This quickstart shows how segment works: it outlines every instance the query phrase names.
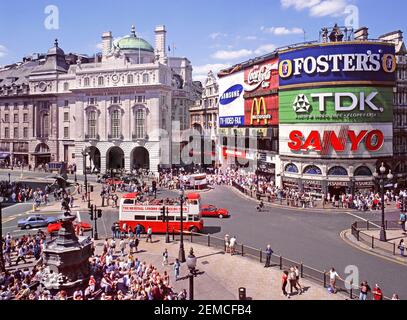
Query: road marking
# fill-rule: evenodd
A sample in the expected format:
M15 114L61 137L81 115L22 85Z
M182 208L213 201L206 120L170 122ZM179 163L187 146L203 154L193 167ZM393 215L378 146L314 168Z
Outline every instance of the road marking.
M340 233L340 235L341 239L347 244L358 250L370 255L380 258L389 262L390 262L403 266L407 266L407 261L401 260L401 258L391 258L384 256L380 254L364 248L359 246L355 244L351 241L345 236L345 233L351 231L349 230L345 230Z
M2 219L2 223L4 224L12 221L16 219L16 217L12 216L13 217L8 217L4 219Z
M377 227L380 228L382 227L378 225L377 225L366 219L352 213L348 212L343 212L346 214L354 217L363 221L368 222L372 225Z

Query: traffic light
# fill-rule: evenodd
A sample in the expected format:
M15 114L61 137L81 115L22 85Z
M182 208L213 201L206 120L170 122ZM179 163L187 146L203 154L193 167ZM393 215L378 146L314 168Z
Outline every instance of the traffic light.
M103 210L99 209L97 211L98 218L102 218L102 211Z
M92 204L91 207L90 206L89 211L90 218L93 222L93 215L94 207Z
M161 212L162 217L162 221L165 222L165 217L166 207L164 207L166 206L162 207Z
M92 184L90 187L90 192L93 193L94 191L94 187Z

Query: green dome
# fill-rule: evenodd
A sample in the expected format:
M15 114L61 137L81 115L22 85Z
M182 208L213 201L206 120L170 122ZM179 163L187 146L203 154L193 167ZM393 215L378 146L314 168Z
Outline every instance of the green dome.
M120 49L125 50L140 50L154 53L154 48L146 41L144 39L138 38L134 35L130 35L118 40L117 45Z

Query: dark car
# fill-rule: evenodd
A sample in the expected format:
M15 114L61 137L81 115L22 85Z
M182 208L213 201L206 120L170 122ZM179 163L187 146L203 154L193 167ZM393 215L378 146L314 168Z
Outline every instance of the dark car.
M46 227L50 224L57 222L58 220L57 218L40 216L41 215L36 215L34 216L30 216L25 219L19 220L18 223L18 227L22 229L42 228Z

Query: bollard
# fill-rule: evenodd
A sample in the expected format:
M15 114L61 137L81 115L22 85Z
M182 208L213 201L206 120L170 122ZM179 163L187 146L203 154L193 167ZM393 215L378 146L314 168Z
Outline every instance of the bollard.
M262 263L262 249L259 249L260 255L260 263Z
M325 269L324 271L323 274L324 280L323 278L324 288L326 288L327 287L326 274L327 273Z
M241 247L242 251L241 249L241 255L244 256L244 246L242 243Z
M373 250L374 248L374 238L372 235L372 245L371 246Z
M239 300L246 300L247 298L246 292L246 288L242 287L240 288L239 289Z
M282 256L280 256L279 259L279 264L280 270L283 270L283 265Z
M393 243L393 255L396 255L396 243Z
M174 242L175 240L175 231L173 228L172 233L172 238Z
M301 262L300 269L300 275L301 273L300 277L303 278L304 278L304 266L303 262Z
M210 247L210 234L206 235L208 236L208 247Z
M351 280L350 283L350 298L349 296L350 300L353 300L353 280Z

